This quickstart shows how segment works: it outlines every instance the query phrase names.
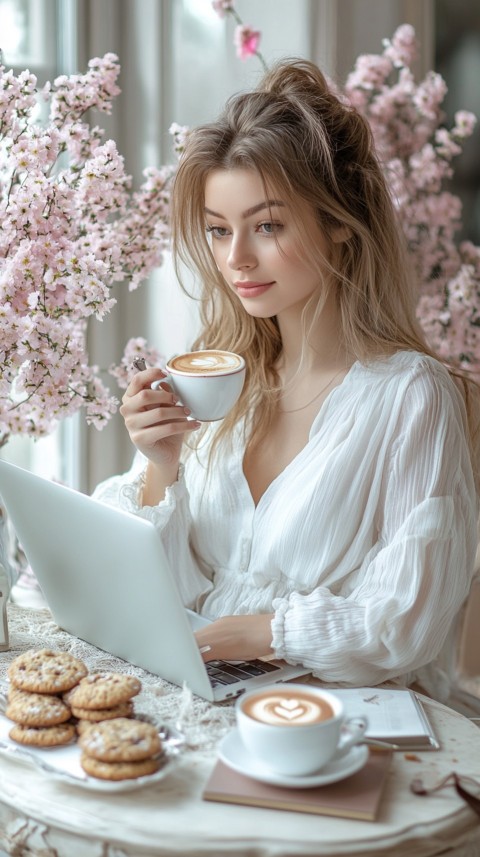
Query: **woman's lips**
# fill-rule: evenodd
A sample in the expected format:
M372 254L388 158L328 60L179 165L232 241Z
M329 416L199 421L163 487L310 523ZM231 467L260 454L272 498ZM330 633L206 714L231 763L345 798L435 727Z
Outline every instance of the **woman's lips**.
M256 297L261 295L267 291L270 287L274 285L274 281L265 283L255 282L246 282L236 281L234 285L239 296L244 297Z

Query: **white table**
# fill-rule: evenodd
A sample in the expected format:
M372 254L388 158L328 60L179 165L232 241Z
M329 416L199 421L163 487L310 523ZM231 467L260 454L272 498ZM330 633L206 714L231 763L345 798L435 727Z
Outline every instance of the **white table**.
M215 763L217 742L234 721L231 704L211 705L152 676L106 655L59 630L48 613L10 606L11 651L0 656L0 677L4 676L10 660L21 651L33 647L49 647L68 650L83 657L91 670L104 669L133 672L141 678L144 689L138 700L138 708L171 720L179 719L190 743L177 768L165 779L149 789L112 795L89 792L50 780L42 771L16 758L0 756L0 852L56 857L172 857L178 855L213 857L298 857L302 855L363 855L425 857L443 854L458 857L480 856L480 820L450 788L428 797L413 796L408 785L417 773L443 776L452 770L480 778L480 730L461 715L437 703L424 700L428 714L442 743L442 751L418 754L420 761L408 761L401 752L395 755L377 822L366 822L201 801L201 791Z

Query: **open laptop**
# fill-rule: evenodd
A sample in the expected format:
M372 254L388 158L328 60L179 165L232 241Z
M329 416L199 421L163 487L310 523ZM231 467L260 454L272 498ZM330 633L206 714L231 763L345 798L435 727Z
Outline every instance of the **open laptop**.
M253 687L295 678L310 672L305 668L274 660L226 663L222 661L203 662L193 631L209 621L184 607L159 535L152 523L134 515L111 507L82 493L37 476L21 468L0 460L0 493L21 545L36 576L57 625L70 633L108 652L180 686L185 682L193 692L209 700L218 701L236 696Z

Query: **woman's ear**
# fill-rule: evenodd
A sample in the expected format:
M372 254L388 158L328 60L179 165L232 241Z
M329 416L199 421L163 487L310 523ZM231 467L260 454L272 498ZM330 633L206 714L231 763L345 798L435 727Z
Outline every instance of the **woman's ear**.
M352 232L349 226L342 225L333 229L331 233L331 238L334 243L342 243L349 239L352 235Z

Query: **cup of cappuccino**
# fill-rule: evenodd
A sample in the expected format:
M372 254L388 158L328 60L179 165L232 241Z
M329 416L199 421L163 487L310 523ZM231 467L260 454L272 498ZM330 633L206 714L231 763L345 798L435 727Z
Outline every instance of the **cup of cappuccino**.
M329 763L343 756L356 744L361 741L368 726L366 717L346 718L342 701L331 692L314 686L292 683L253 690L242 695L236 702L236 717L238 730L243 744L253 757L271 771L282 775L305 776L316 773Z
M176 355L167 362L166 367L167 376L164 380L169 384L184 406L190 409L194 418L203 421L214 421L224 418L239 398L244 384L246 368L244 359L239 355L231 352L219 350L203 350Z

